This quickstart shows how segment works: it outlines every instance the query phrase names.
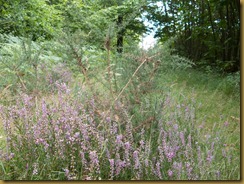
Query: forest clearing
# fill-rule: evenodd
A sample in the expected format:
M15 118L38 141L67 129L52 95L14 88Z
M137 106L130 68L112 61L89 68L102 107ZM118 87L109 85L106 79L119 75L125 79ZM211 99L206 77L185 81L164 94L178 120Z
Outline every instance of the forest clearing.
M185 1L171 0L167 1L147 0L97 0L93 1L71 0L29 0L25 2L13 1L0 1L0 117L0 180L240 180L241 176L240 167L240 135L240 16L240 2L224 0L220 1ZM139 46L142 37L153 31L157 40L155 45L145 49ZM145 21L149 23L153 26L145 26Z

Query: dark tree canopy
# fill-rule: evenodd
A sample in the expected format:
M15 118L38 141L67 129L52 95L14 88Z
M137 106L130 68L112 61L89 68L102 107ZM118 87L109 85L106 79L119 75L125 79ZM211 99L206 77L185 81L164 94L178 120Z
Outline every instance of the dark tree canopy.
M240 70L240 1L238 0L181 0L151 0L148 9L147 7L148 13L147 18L154 21L154 25L158 28L155 36L158 37L163 41L173 36L178 36L174 46L178 53L191 59L194 60L197 66L208 65L215 67L222 71L233 72Z

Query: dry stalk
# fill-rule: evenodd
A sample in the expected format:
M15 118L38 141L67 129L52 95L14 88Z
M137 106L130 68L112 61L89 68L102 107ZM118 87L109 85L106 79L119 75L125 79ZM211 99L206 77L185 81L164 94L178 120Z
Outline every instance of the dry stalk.
M111 77L110 62L110 55L111 45L111 41L108 35L105 40L104 47L106 48L107 52L107 63L108 67L107 68L108 76L108 80L110 88L110 92L113 97L113 92L112 88Z
M11 84L10 84L4 88L0 94L0 99L3 95L4 96L5 91L13 85Z
M114 105L115 103L121 96L125 90L131 82L132 80L135 76L139 70L144 64L145 63L158 55L157 53L156 55L154 55L150 57L146 57L137 68L131 77L121 91L116 98L115 98L110 107L107 111L100 123L99 122L98 129L101 125L102 127L102 124L110 111Z

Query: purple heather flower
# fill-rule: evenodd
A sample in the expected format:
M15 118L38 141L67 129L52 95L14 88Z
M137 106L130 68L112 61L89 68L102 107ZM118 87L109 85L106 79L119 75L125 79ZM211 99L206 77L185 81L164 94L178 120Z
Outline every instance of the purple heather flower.
M179 125L175 124L173 126L176 132L178 130L178 126Z
M116 138L116 144L120 146L123 144L122 140L123 136L121 135L117 135Z
M116 123L112 123L114 124L110 126L110 133L113 134L117 134L118 129L117 131L118 128Z
M159 162L157 162L156 165L156 173L160 180L161 179L162 179L161 171L161 167Z
M106 117L106 121L107 123L111 123L111 118L110 117Z
M168 162L171 162L173 160L171 159L175 157L175 154L172 150L170 153L169 151L166 155L166 156L168 160Z
M191 150L191 135L189 135L188 138L188 146Z
M110 165L110 178L113 179L114 175L114 159L109 159Z
M186 105L185 112L189 112L189 107L187 106Z
M146 143L142 140L139 142L141 147L143 148L145 144Z
M172 125L172 121L168 121L167 123L168 125Z
M74 136L75 138L79 138L80 134L80 132L76 132Z
M145 167L148 167L149 166L149 162L147 158L145 160Z
M217 180L220 180L220 171L216 171L216 174Z
M82 163L82 165L85 169L87 166L87 160L86 160L84 152L80 151L80 155Z
M131 143L127 142L124 144L125 154L125 158L126 166L129 166L130 164L129 154L130 150L130 144Z
M185 142L184 133L182 132L180 132L180 138L182 142L182 145L185 146Z
M199 161L198 165L201 166L202 164L202 162L201 149L199 145L197 149L198 155L198 163Z
M227 120L224 124L225 127L226 125L226 128L229 124L229 122Z
M175 162L173 164L173 168L178 171L177 175L177 179L180 179L181 174L182 170L182 162L179 163Z
M207 160L210 164L211 163L213 159L212 151L210 150L208 151Z
M124 144L125 148L125 150L130 150L130 146L131 147L129 142L125 142Z
M199 124L199 129L201 129L205 126L201 124L200 126Z
M193 168L192 168L190 163L188 162L187 161L186 166L187 171L188 179L192 179L192 172Z
M171 178L173 175L173 171L172 170L168 170L168 176Z
M7 160L11 160L14 156L15 154L11 152L7 157Z
M35 175L39 174L38 173L37 165L38 167L37 163L34 163L33 166L34 167L33 172L32 174Z
M114 167L114 159L109 159L111 169L112 168Z
M89 154L89 156L91 160L91 162L95 164L99 164L98 157L96 151L91 151Z
M116 169L115 175L117 175L115 176L119 175L121 170L122 170L123 166L121 163L121 160L119 155L117 152L116 157L115 165Z
M69 179L70 179L70 173L69 169L63 169L65 173L66 178Z
M133 154L134 163L134 167L135 169L139 169L140 164L138 154L140 153L138 151L134 151Z

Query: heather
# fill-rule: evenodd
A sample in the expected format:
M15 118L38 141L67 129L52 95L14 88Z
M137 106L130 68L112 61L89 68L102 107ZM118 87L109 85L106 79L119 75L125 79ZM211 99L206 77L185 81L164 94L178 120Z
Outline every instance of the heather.
M173 111L168 111L172 100L169 95L165 100L159 100L158 105L155 110L154 120L151 120L150 125L142 124L138 127L134 126L128 115L128 109L118 102L110 113L96 112L99 106L94 98L88 98L84 99L73 96L72 91L63 83L57 84L58 92L57 96L48 99L42 98L37 102L30 96L23 94L13 107L1 107L3 123L6 139L6 146L1 152L3 179L32 180L46 179L93 180L107 179L128 180L134 179L139 180L200 180L211 179L215 180L237 178L238 165L232 166L239 160L236 154L230 149L225 136L228 131L228 122L221 121L208 132L204 132L204 125L196 125L194 105L180 104L175 106ZM80 90L81 95L85 95L86 91ZM117 116L117 120L113 119Z
M2 45L3 66L1 82L2 86L0 112L1 121L0 156L1 160L0 173L0 178L4 180L236 180L240 179L240 131L238 83L238 74L223 77L210 72L204 73L194 69L192 61L173 53L171 46L173 39L146 51L134 45L125 46L123 54L114 53L109 50L99 50L95 47L81 47L78 39L81 32L73 35L63 34L54 41L38 42L33 42L25 38L9 37L7 42ZM84 66L79 63L82 55ZM10 70L17 66L16 70Z

